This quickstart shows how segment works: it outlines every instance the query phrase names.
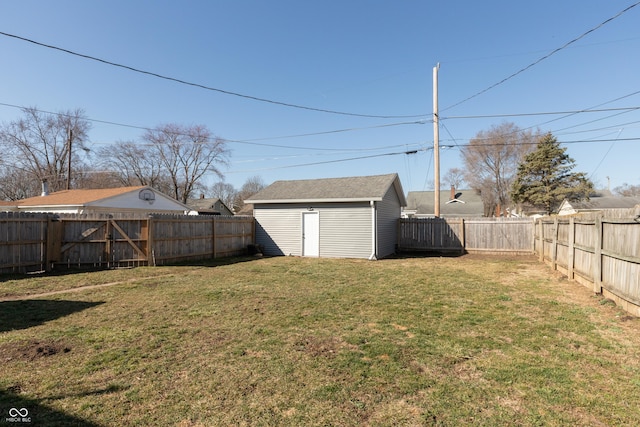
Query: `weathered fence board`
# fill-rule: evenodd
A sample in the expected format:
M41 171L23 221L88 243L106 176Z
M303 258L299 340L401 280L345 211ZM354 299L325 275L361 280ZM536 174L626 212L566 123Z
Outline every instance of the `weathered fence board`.
M635 216L624 218L619 213L610 218L599 216L562 218L560 217L539 219L536 226L535 245L540 259L550 264L556 269L565 273L570 279L575 280L612 299L628 311L636 315L640 315L640 221L636 215L637 210L629 211Z
M254 221L253 217L189 216L155 215L142 217L130 215L63 215L10 213L0 215L0 273L20 273L66 267L125 267L164 264L179 261L238 255L246 252L248 246L254 242Z
M501 253L524 253L531 254L534 250L533 230L534 224L533 220L526 218L486 218L470 219L428 218L402 218L399 223L398 246L399 251L421 251L447 253L482 252Z
M463 251L463 232L461 220L447 220L439 218L422 218L418 219L414 218L404 219L399 219L398 247L400 251L421 251L444 252L459 252Z
M32 272L43 270L46 262L45 256L47 244L47 215L9 213L0 213L0 273Z
M533 253L533 233L534 221L528 218L483 218L479 219L464 219L465 250L468 252L478 251L487 252Z

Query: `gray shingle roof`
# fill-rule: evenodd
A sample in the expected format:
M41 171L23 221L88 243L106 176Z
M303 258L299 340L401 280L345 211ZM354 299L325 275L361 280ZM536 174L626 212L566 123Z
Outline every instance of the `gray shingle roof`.
M407 204L404 195L397 173L383 175L337 178L283 181L277 181L251 197L244 202L249 203L277 203L314 202L322 201L326 202L371 201L381 201L391 186L394 186L402 207Z
M456 190L455 193L462 193L457 200L465 202L463 203L459 202L447 203L451 198L451 194L449 190L440 190L440 215L443 217L479 217L483 216L484 208L481 198L474 190ZM434 213L434 191L416 191L408 193L407 198L408 203L405 211L411 211L415 210L415 215L420 216L432 216Z
M569 202L572 207L577 210L587 210L610 209L619 209L632 208L639 204L640 204L640 198L634 197L623 197L609 196L599 197L591 197L589 201Z

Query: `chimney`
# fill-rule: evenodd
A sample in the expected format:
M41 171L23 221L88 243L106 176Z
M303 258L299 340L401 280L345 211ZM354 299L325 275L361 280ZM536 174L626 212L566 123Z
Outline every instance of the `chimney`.
M455 187L452 183L450 191L450 200L454 200L455 198Z
M47 196L49 195L49 191L47 179L42 179L42 191L41 196Z

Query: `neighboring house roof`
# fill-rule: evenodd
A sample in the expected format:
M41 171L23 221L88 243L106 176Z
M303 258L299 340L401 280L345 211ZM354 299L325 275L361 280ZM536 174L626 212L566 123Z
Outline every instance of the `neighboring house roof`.
M453 198L450 190L444 191L440 190L440 217L482 217L484 213L484 206L480 196L473 190L453 190L454 195ZM406 213L421 217L434 216L435 195L433 191L416 191L414 192L409 192L407 198L407 206L404 211Z
M593 196L587 201L572 201L564 200L558 209L559 214L570 214L580 212L596 211L608 209L630 209L640 204L640 197L626 197L604 196Z
M253 214L253 204L249 203L246 203L237 213L236 211L236 215L241 216L252 216Z
M21 211L36 211L40 208L44 211L67 210L74 210L94 209L118 211L123 210L132 210L185 212L190 210L187 206L147 186L135 186L133 187L126 187L102 189L82 189L58 191L47 195L33 197L12 202L12 206Z
M216 214L227 215L231 215L234 213L218 198L206 198L202 197L198 199L188 199L187 204L191 209L200 212L198 213Z
M283 181L277 181L246 200L245 203L257 204L264 203L297 203L320 202L346 202L369 201L381 201L390 188L394 187L399 199L401 206L406 206L406 200L397 174L388 174L383 175L303 180Z
M129 192L146 188L146 186L136 186L132 187L126 187L102 189L87 189L65 190L54 192L44 196L38 196L16 201L19 206L31 206L76 205L81 205L105 199L124 194Z

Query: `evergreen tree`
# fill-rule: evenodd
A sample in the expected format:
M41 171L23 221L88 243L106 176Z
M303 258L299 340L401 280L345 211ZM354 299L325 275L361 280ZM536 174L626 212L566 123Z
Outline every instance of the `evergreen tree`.
M518 167L516 178L512 185L510 196L514 202L542 209L549 215L565 199L572 201L587 199L593 190L593 184L584 173L575 173L571 172L575 166L575 162L566 152L566 148L562 148L557 140L551 133L547 133L538 143L536 150L525 156L524 160Z

